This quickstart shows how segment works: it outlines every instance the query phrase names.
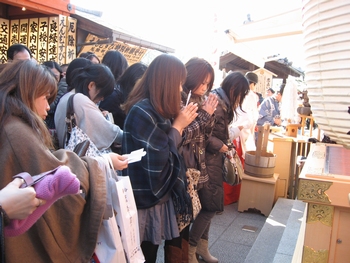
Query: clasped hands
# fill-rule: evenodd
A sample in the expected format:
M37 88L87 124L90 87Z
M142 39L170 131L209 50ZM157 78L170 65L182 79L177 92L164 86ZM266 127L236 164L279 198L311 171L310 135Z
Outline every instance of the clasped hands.
M211 93L210 93L207 98L203 103L202 108L206 111L211 115L214 113L218 104L218 99L216 95Z

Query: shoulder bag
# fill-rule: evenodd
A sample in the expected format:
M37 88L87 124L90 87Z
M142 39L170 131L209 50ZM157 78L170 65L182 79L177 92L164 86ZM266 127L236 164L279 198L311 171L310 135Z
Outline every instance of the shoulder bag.
M64 148L72 151L76 153L79 157L86 156L94 157L96 156L100 156L103 154L111 152L111 149L99 150L97 147L91 140L87 134L81 129L77 126L74 113L73 99L75 94L74 94L69 97L67 105L66 116L66 132L64 140Z
M244 172L242 164L240 159L234 147L227 152L223 154L224 161L223 170L223 176L224 182L225 182L232 186L240 184L242 180L242 176ZM229 138L227 120L225 117L225 126L227 134L227 138ZM227 143L227 145L233 144L232 143L232 142Z

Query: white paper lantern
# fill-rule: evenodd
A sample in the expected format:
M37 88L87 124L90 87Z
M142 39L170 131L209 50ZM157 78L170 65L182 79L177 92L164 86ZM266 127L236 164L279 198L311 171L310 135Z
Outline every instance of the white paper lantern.
M304 1L303 8L304 44L305 58L305 80L307 84L308 94L313 115L320 128L333 140L349 149L350 147L350 58L350 1L346 0L337 0L333 1L319 0Z

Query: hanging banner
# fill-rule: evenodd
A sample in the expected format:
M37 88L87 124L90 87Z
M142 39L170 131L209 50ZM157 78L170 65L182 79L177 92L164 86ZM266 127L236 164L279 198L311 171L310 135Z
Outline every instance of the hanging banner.
M66 64L66 47L67 27L67 16L59 15L58 20L59 20L58 29L58 43L57 58L57 62L59 65Z
M56 61L58 56L58 34L59 30L58 29L59 21L59 17L57 16L53 17L49 17L48 39L48 55L47 59L50 61Z
M19 42L19 21L18 19L16 20L11 20L10 23L10 45L11 45L15 44Z
M124 55L127 60L129 65L131 65L137 62L140 62L143 57L147 51L147 49L129 44L127 44L117 41L112 42L114 43L108 44L103 44L87 45L82 48L80 53L88 52L89 51L94 53L102 60L103 57L108 50L116 50L120 52ZM93 34L89 34L86 39L85 41L86 43L90 42L92 43L105 40L104 38L99 38Z
M29 22L28 41L28 47L30 50L32 54L33 58L38 59L38 38L39 26L39 22L38 18L31 18L30 20L29 18Z
M6 63L7 61L7 50L9 46L9 36L10 24L9 20L1 18L0 19L0 63Z
M76 35L77 25L77 21L76 19L71 17L67 17L67 24L66 51L66 62L64 63L69 63L74 59L76 58Z
M45 18L39 18L39 23L38 42L38 62L41 63L47 61L48 53L48 19L47 17Z

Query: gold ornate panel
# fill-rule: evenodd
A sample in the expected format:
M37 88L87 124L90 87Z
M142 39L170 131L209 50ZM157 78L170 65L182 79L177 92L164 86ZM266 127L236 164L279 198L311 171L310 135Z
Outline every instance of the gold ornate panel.
M303 250L303 254L302 263L328 263L328 250L319 250L317 251L309 247L305 246L304 246Z
M334 206L321 205L319 204L309 203L308 206L308 210L307 223L312 223L319 222L327 226L332 227L333 223Z
M298 200L307 201L317 202L329 204L331 203L328 196L325 192L330 188L333 183L331 182L321 181L302 179L300 179L299 183L298 196Z

